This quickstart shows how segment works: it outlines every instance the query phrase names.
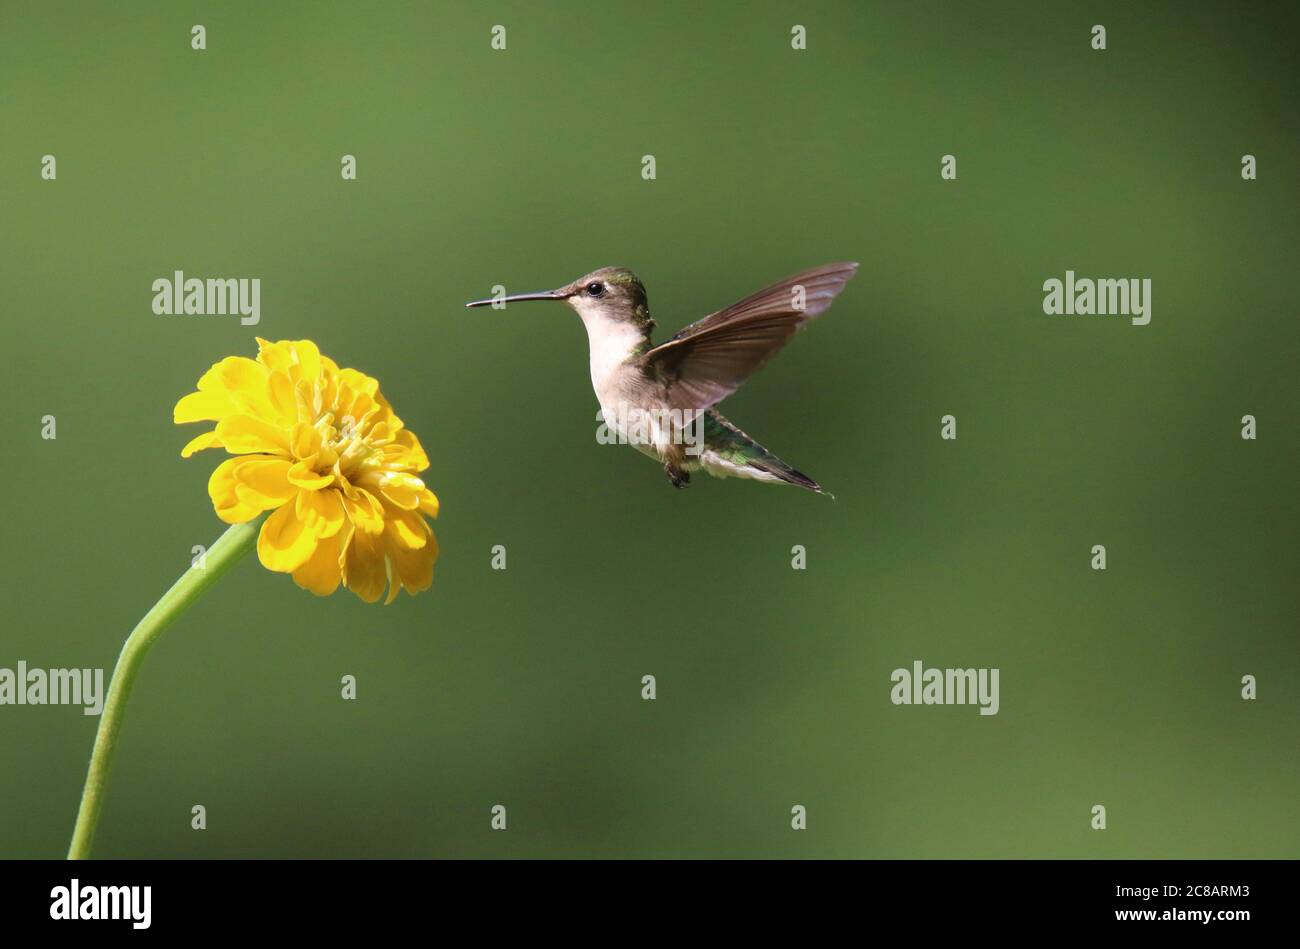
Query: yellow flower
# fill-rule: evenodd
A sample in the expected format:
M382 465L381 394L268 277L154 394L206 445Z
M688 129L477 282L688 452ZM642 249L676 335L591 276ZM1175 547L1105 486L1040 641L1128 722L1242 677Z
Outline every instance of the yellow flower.
M210 477L208 489L218 516L229 524L246 522L269 510L274 511L260 529L257 547L260 562L270 570L291 573L296 584L318 595L332 594L341 582L366 602L377 602L388 588L387 603L404 587L410 595L430 587L439 547L425 516L437 517L439 501L418 476L430 464L416 436L407 430L380 393L377 380L348 367L341 369L309 340L271 342L258 338L258 358L229 357L214 365L198 380L197 391L183 397L174 408L174 422L216 421L216 428L191 440L182 451L183 458L205 448L222 447L235 457L222 462Z

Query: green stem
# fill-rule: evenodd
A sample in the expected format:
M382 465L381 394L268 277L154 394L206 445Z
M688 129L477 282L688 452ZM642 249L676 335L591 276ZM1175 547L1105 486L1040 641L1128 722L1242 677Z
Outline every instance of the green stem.
M163 631L256 544L260 519L231 526L206 553L203 567L192 567L183 574L142 619L128 637L117 660L101 715L74 831L68 855L68 859L85 859L89 857L98 823L127 700L148 650Z

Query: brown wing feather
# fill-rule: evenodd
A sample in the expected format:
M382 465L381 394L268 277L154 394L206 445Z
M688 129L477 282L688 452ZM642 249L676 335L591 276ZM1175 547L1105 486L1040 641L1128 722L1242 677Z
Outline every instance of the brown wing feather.
M764 289L689 326L643 356L646 368L666 383L670 402L678 409L707 409L728 396L780 349L802 325L826 310L857 269L858 263L834 263L801 272ZM805 307L796 311L793 290L798 285L805 289Z

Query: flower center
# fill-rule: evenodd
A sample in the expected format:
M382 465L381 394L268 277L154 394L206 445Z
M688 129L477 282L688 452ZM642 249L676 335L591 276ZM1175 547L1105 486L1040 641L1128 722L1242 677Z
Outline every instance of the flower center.
M357 422L351 415L345 415L337 420L333 412L328 411L321 414L313 426L321 434L321 446L317 468L326 470L333 469L351 481L379 452L379 448L373 444L358 427Z

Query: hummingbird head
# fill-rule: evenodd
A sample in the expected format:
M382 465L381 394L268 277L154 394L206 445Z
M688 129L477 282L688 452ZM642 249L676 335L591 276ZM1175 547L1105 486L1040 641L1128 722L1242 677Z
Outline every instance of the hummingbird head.
M585 275L556 291L584 320L593 317L619 323L629 323L639 327L651 322L645 289L638 277L626 268L612 266L602 268Z
M630 325L648 333L654 324L650 316L645 289L638 277L626 268L610 266L598 269L554 290L508 296L496 300L490 299L466 303L467 307L485 306L497 302L505 303L532 300L559 300L565 302L589 325L596 323L610 323Z

